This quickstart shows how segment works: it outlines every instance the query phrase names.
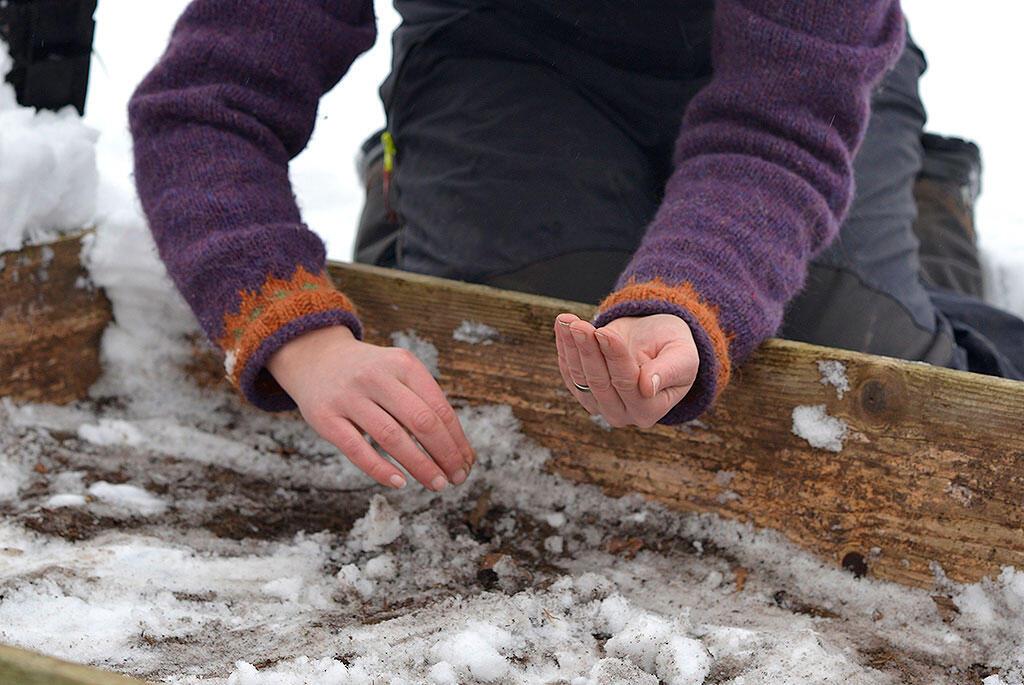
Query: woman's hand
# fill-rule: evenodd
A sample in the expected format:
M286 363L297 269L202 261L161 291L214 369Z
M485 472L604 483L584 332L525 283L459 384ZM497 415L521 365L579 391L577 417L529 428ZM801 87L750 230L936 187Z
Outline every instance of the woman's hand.
M421 362L408 350L374 345L358 341L346 326L334 326L308 332L283 345L268 361L267 369L297 404L305 420L324 438L340 449L350 461L379 483L398 489L407 482L401 471L376 451L362 435L368 434L418 481L431 490L440 491L449 483L460 484L465 480L476 456L463 432L455 413L439 386Z
M567 387L588 412L601 415L613 426L652 426L685 397L696 379L699 363L698 353L690 329L681 318L668 314L617 318L599 330L572 314L564 313L556 317L555 332L560 371Z

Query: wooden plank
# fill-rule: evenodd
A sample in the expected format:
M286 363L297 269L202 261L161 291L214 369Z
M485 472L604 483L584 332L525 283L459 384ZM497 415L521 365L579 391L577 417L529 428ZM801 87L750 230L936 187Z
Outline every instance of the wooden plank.
M74 664L37 653L0 644L0 683L15 685L146 685L145 681L110 672Z
M100 373L99 338L111 317L110 305L102 292L88 285L88 276L79 261L83 237L83 233L53 243L0 254L0 395L28 401L45 401L63 404L83 396Z
M438 348L442 384L452 397L472 403L509 403L525 432L553 452L549 468L569 479L599 485L612 494L636 492L681 511L710 511L780 531L796 543L852 570L911 585L932 586L931 561L937 561L953 579L970 582L999 572L1001 565L1024 566L1024 383L780 340L769 340L739 371L714 411L690 426L605 430L596 425L561 385L551 327L558 312L572 311L588 319L594 308L584 305L360 265L331 264L328 269L339 287L357 303L370 341L390 344L389 333L411 328ZM840 453L815 448L792 432L794 408L824 404L829 415L848 423L847 438ZM500 332L490 345L454 341L452 333L465 320L485 323ZM850 390L840 398L835 388L824 384L817 362L832 360L845 364Z

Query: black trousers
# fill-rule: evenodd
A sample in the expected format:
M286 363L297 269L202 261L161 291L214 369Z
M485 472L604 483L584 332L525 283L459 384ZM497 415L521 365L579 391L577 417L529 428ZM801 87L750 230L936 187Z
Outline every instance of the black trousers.
M366 148L367 203L357 237L356 260L595 304L610 291L659 205L670 168L671 151L687 102L711 77L708 3L688 6L682 43L653 55L639 46L644 27L619 26L625 36L620 44L604 33L607 23L561 25L570 18L496 6L434 14L421 26L405 26L392 74L382 89L390 131L398 146L397 162L386 198L372 138ZM856 198L835 242L810 264L806 288L788 305L780 335L802 341L1024 379L1024 322L966 295L924 286L914 221L918 213L912 188L922 166L921 136L926 116L916 86L926 64L922 53L911 41L897 64L875 91L867 136L855 160Z

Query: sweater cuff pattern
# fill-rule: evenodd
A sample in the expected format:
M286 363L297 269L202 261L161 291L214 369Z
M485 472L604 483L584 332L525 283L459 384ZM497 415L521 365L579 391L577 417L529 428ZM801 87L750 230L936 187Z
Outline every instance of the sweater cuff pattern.
M237 312L224 314L224 334L216 341L226 353L225 366L227 377L231 383L242 390L245 397L258 406L265 405L252 394L262 396L268 394L269 385L275 386L276 391L269 394L284 394L274 383L268 383L267 374L262 368L270 354L288 340L281 337L283 331L297 329L288 339L319 326L315 325L295 327L300 321L328 325L335 323L349 325L357 337L361 335L354 305L344 294L335 289L325 272L315 275L299 265L289 280L268 276L259 292L239 291L240 305ZM260 368L248 369L254 361L259 361ZM270 341L277 343L273 351L267 348ZM329 314L330 321L319 321Z

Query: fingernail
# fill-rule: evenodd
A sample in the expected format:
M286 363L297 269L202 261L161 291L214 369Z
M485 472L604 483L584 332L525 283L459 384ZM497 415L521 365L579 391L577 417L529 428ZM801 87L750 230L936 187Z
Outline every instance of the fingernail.
M572 334L574 338L577 342L582 343L586 341L586 335L582 332L576 329L572 329Z
M569 327L570 323L566 322L559 319L557 320L556 320L558 324L563 325L561 326Z
M402 488L406 483L406 479L399 475L395 474L390 477L389 481L394 488Z
M610 344L610 341L607 336L603 333L599 332L595 332L595 336L597 339L602 349L607 349Z
M430 488L435 491L440 491L444 489L447 485L447 481L444 477L439 475L434 478L431 482Z
M660 376L657 374L652 375L653 394L656 395L658 391L660 383Z
M463 483L466 479L467 475L464 469L458 469L452 476L452 483L457 485Z

